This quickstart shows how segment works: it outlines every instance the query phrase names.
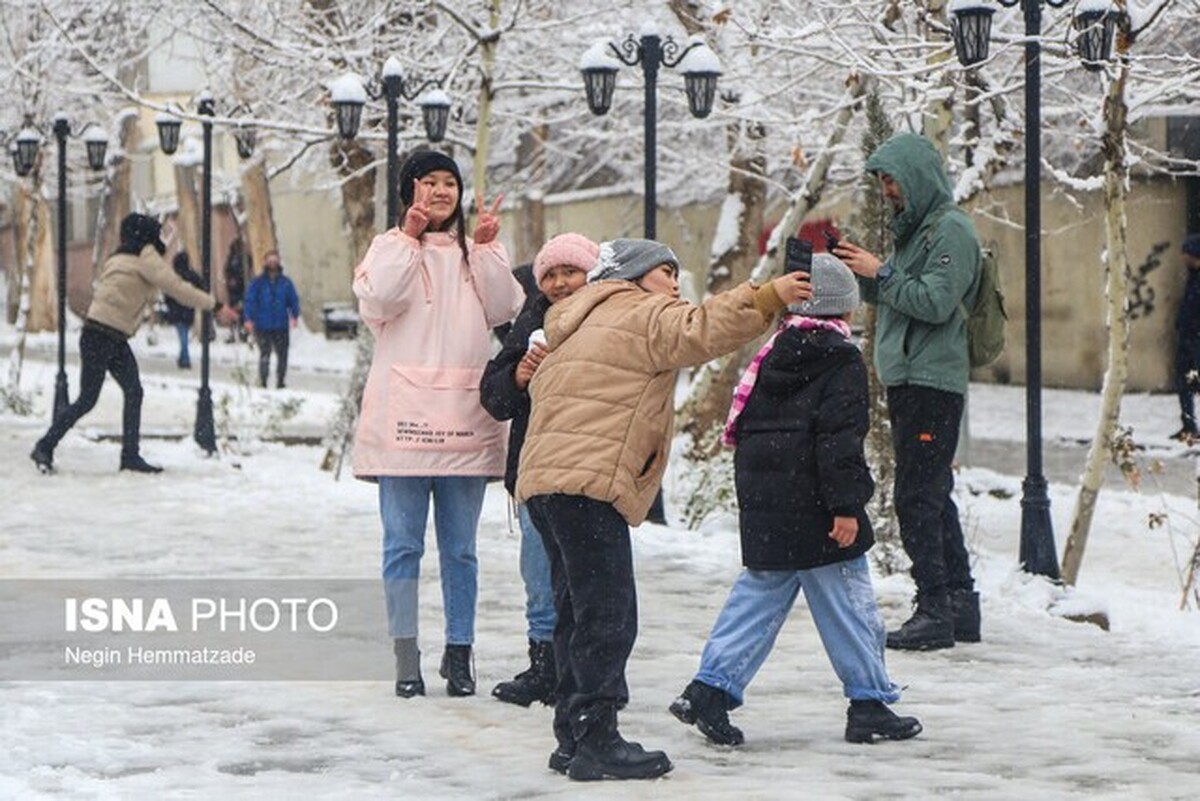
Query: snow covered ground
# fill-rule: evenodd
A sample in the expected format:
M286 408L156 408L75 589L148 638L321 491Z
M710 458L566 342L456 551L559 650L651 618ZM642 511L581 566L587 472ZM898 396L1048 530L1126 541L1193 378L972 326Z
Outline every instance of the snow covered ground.
M1183 450L1166 439L1177 416L1170 396L1132 396L1122 414L1146 449L1142 489L1107 488L1101 497L1073 608L1107 610L1112 631L1065 620L1047 610L1060 591L1016 570L1024 431L1022 389L976 385L970 399L971 435L981 442L1008 442L1013 469L963 468L957 486L983 597L984 643L928 654L887 654L893 679L907 688L897 710L920 717L926 731L914 741L855 747L842 741L845 703L801 602L734 720L747 734L742 749L716 749L668 715L665 707L692 676L704 638L739 568L735 528L719 521L699 533L645 524L635 535L642 629L628 670L632 699L621 720L626 735L669 752L676 769L659 782L580 786L548 771L550 711L498 704L487 692L522 667L525 646L517 547L502 486L489 488L479 539L481 573L477 649L480 696L449 699L436 675L442 625L434 541L430 538L421 593L426 698L396 700L387 682L182 682L10 681L0 685L0 797L171 798L644 798L1047 798L1194 799L1200 796L1200 612L1180 610L1180 567L1200 529L1194 496L1160 491L1149 461L1183 461ZM320 448L248 441L254 433L321 431L351 358L350 345L300 336L289 391L241 390L229 377L252 363L247 348L216 343L214 399L227 398L226 429L242 435L241 451L206 460L189 440L147 439L142 450L167 471L151 477L116 472L119 445L95 436L119 431L120 391L109 381L96 410L61 443L56 476L38 476L26 455L47 424L54 379L52 337L33 340L22 386L36 395L33 417L0 416L0 575L6 579L375 577L380 536L373 486L319 471ZM194 413L196 374L174 370L171 338L152 346L142 336L135 346L143 357L147 431L189 431ZM1099 399L1087 393L1048 391L1045 430L1067 441L1090 438ZM892 627L905 618L912 586L904 575L876 580L884 616ZM1070 484L1051 483L1052 512L1061 551L1075 498ZM390 663L380 604L378 659ZM1166 513L1168 524L1151 529L1149 516ZM0 347L12 345L11 331L0 330Z

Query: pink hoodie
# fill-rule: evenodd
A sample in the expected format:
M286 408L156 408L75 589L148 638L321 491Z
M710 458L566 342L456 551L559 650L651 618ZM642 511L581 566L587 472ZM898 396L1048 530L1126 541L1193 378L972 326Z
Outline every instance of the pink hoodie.
M505 467L506 427L484 411L479 402L479 379L491 354L490 328L516 317L525 297L519 282L512 276L506 251L497 240L484 246L469 243L470 257L466 262L453 234L429 232L417 241L396 228L376 237L354 275L353 289L359 300L360 315L376 337L373 359L363 396L354 449L354 474L362 478L382 476L503 476Z

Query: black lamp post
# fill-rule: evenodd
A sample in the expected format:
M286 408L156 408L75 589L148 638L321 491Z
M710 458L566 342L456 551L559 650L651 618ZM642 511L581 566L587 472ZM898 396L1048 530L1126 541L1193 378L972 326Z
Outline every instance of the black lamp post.
M580 62L589 109L596 115L605 115L610 108L620 63L631 67L641 63L644 79L644 136L646 159L644 171L644 237L651 239L656 237L657 105L657 79L660 66L675 68L687 61L681 68L684 76L690 111L697 118L707 117L711 112L718 78L721 72L716 55L701 41L692 41L682 51L671 37L663 39L654 27L648 25L643 27L636 39L631 33L619 45L609 41L598 42L586 51Z
M330 86L339 134L343 139L351 139L356 136L361 122L362 109L369 95L373 99L385 98L387 106L387 230L398 224L399 175L398 144L399 122L399 102L401 98L411 102L418 97L427 139L433 144L443 140L447 125L450 103L449 96L438 88L421 95L427 89L438 86L439 80L428 80L417 87L406 87L401 63L394 56L387 59L381 72L382 91L365 86L356 74L347 73Z
M1041 200L1040 196L1041 128L1041 100L1040 49L1042 0L999 0L1006 7L1022 6L1025 25L1025 69L1026 145L1024 185L1025 201L1026 358L1027 474L1023 482L1021 538L1019 559L1025 571L1058 581L1060 575L1042 456L1041 396L1042 382L1041 344ZM963 66L968 67L986 60L993 8L979 0L952 0L950 7L956 51ZM1095 60L1084 62L1089 69L1103 68L1099 63L1100 54L1111 52L1111 26L1101 25L1101 32L1110 35L1108 50L1101 47L1087 53ZM1044 0L1052 7L1061 8L1069 0ZM1097 4L1082 0L1081 12ZM1096 25L1086 22L1082 29L1089 33ZM1076 28L1081 27L1077 15Z
M215 115L215 99L207 92L202 92L197 99L197 113L201 118L203 150L202 172L200 241L202 274L205 290L209 291L211 286L211 213L212 173L212 119ZM210 380L210 353L209 344L212 332L212 312L204 310L201 317L201 378L193 436L196 443L209 455L216 453L215 429ZM159 132L161 149L169 156L178 148L182 120L170 113L158 114L156 121Z
M52 130L57 143L58 191L57 262L57 324L58 346L54 404L55 415L69 404L67 376L65 370L65 339L67 280L67 241L66 228L67 212L66 179L67 168L66 147L68 137L79 134L73 134L68 116L60 112L54 117ZM102 129L93 125L87 125L82 133L85 142L89 167L94 171L103 170L108 138Z

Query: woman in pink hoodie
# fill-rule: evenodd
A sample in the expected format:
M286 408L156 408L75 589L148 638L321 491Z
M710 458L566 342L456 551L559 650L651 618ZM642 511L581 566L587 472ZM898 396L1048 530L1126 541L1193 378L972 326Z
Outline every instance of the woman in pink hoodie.
M397 673L395 693L404 698L424 693L417 642L418 584L430 499L433 503L445 616L445 649L439 671L451 696L472 695L476 689L471 667L477 590L476 532L488 479L504 475L506 431L480 406L478 386L491 352L490 329L515 317L525 297L511 271L507 252L497 239L499 199L487 210L477 194L479 214L472 242L467 241L461 198L463 181L455 160L437 151L421 150L412 153L400 170L400 194L405 207L402 225L376 237L353 278L361 316L377 338L354 445L354 475L378 482L383 535L383 573L390 635L393 639Z

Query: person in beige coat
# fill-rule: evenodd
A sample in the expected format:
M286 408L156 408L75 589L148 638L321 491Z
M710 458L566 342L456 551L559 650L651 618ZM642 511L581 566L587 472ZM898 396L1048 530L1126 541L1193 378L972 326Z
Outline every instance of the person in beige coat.
M666 468L674 411L673 398L678 368L698 365L729 352L763 334L786 305L811 297L807 276L788 274L759 287L746 283L695 305L679 299L678 259L667 246L647 239L604 242L587 286L549 309L544 327L550 351L530 383L532 414L518 469L517 500L526 503L549 556L558 621L553 638L559 679L553 729L557 742L549 767L578 780L655 778L672 769L667 755L624 740L617 731L616 712L629 700L624 670L636 637L637 613L629 528L645 521Z
M137 362L128 342L139 326L147 306L162 292L184 305L195 309L215 310L226 323L232 310L221 309L212 296L188 283L163 258L166 248L160 237L161 225L155 218L132 212L121 221L119 247L101 268L80 337L80 392L76 400L56 413L49 431L35 444L31 457L43 473L53 472L53 451L62 438L97 402L106 373L111 373L124 393L122 446L120 469L146 473L160 473L161 468L148 463L140 456L140 417L143 394Z

